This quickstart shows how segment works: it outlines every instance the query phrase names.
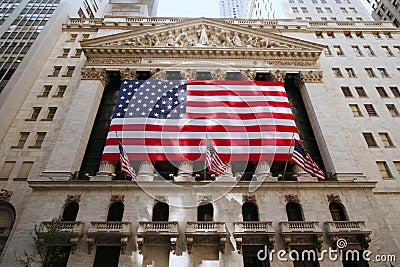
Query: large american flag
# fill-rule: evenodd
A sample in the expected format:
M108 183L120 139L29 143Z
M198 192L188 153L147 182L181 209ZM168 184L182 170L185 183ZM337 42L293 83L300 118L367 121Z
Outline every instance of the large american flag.
M208 137L212 141L222 160L227 161L251 161L268 160L287 161L293 136L299 138L286 93L282 83L276 82L213 80L190 81L178 80L124 80L121 84L119 95L111 123L103 154L102 160L108 160L115 161L119 159L118 146L115 132L122 138L128 157L134 160L168 161L197 160L205 160L206 146L206 132Z
M295 143L293 152L292 161L298 165L305 171L315 177L319 180L325 180L325 176L324 174L319 167L305 150L295 138Z

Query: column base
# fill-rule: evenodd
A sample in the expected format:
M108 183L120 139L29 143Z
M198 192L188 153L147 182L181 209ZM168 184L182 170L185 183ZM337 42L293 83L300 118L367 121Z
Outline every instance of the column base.
M236 182L236 178L232 175L220 175L222 176L217 176L216 179L216 181L223 182Z
M101 174L99 173L95 176L91 176L89 180L92 181L112 181L112 177L111 175L106 173L105 174Z
M181 182L194 182L195 180L195 179L192 175L188 174L181 174L179 175L175 177L174 176L174 181Z

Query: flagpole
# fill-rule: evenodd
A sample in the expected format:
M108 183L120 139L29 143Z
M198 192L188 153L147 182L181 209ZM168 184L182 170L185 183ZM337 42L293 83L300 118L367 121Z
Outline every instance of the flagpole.
M208 145L208 141L207 130L206 133L206 144L205 157L204 166L203 179L206 180L207 176L207 155Z
M284 179L286 174L287 167L290 155L290 153L294 137L294 133L293 131L291 139L288 153L287 158L285 164L283 175L282 179Z

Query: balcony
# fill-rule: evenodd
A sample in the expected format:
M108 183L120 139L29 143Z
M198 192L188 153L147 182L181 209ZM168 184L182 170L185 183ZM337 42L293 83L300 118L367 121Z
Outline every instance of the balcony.
M145 246L145 245L166 244L170 244L170 250L175 254L176 245L177 239L179 235L179 227L178 222L167 222L157 221L155 222L139 222L139 227L137 233L137 241L139 252L141 255Z
M187 243L188 251L190 254L194 245L207 245L214 244L219 246L219 249L223 254L225 250L225 245L227 238L228 234L226 228L225 222L215 222L209 221L207 222L187 222L187 228L185 234Z
M280 235L282 236L284 243L285 249L289 251L290 245L314 245L320 251L322 247L322 237L323 233L320 227L318 222L310 221L292 221L288 222L281 222L279 223L281 231Z
M87 233L88 237L87 239L88 247L88 253L90 254L95 244L99 244L103 243L107 244L111 244L115 243L116 244L121 245L121 253L124 254L129 238L132 234L130 229L131 227L131 222L106 221L98 222L91 222L91 225Z
M346 239L347 243L347 247L358 249L360 245L362 248L367 249L371 240L370 236L371 232L366 226L364 221L330 221L324 223L326 229L326 233L332 243L332 246L335 247L338 240L342 238Z
M60 245L64 245L68 244L71 245L72 253L75 253L79 242L84 233L85 223L77 221L65 221L61 222L57 221L44 221L40 224L39 228L39 234L45 235L53 231L58 232L65 234L69 241Z
M275 238L275 232L272 226L272 222L268 222L266 221L262 222L258 221L247 221L243 222L234 222L234 231L233 236L234 236L238 253L242 253L242 245L267 245L271 250L274 246Z

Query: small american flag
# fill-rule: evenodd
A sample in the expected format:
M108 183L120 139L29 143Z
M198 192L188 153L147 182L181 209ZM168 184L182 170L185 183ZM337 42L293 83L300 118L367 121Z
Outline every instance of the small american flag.
M307 152L305 150L296 139L294 139L295 143L292 159L292 161L298 165L305 171L314 177L317 177L318 180L325 180L325 175Z
M133 179L131 180L136 180L136 174L134 169L125 151L124 150L123 146L119 140L118 139L118 143L120 154L121 171L125 173Z
M221 160L217 152L207 137L207 143L206 160L207 166L209 171L215 174L216 174L220 175L225 173L225 172L229 167L228 165Z

